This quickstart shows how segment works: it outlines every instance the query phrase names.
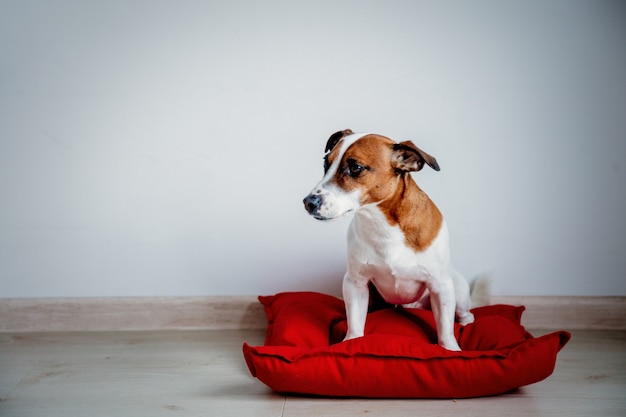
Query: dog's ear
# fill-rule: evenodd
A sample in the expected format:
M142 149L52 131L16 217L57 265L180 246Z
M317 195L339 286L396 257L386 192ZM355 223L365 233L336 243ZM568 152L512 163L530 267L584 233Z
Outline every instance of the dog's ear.
M339 141L342 138L348 135L353 134L352 130L348 129L345 130L336 132L335 133L331 135L326 144L325 151L327 153L331 151L336 145Z
M393 144L392 165L396 170L404 172L417 171L421 170L425 163L438 172L440 168L435 158L420 149L410 141L405 141L398 144Z

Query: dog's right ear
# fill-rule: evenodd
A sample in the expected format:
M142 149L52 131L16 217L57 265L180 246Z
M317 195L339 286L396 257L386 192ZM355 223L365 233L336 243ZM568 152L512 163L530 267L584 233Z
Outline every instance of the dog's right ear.
M398 172L411 172L420 171L423 167L425 163L438 172L440 168L435 158L422 150L410 141L405 141L398 144L393 144L392 165Z
M335 132L335 133L331 135L326 144L325 151L327 153L331 151L342 138L348 135L353 134L353 130L347 129L346 130Z

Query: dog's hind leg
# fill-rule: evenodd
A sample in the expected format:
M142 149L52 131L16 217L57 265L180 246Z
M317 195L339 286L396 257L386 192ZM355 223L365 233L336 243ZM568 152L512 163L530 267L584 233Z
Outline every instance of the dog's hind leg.
M473 308L490 305L491 303L491 287L493 278L491 273L484 273L477 276L473 281L470 286L470 290L471 304Z

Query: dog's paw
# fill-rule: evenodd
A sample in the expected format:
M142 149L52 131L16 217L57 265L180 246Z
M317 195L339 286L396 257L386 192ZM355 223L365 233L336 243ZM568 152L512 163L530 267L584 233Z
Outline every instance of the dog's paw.
M445 341L441 341L440 340L439 345L446 349L450 351L461 351L460 347L455 339L451 339L453 340Z
M358 338L363 336L363 334L348 333L343 340L344 342L350 340Z
M457 317L457 321L463 326L474 322L475 319L474 316L471 312L467 312L463 314L458 316Z

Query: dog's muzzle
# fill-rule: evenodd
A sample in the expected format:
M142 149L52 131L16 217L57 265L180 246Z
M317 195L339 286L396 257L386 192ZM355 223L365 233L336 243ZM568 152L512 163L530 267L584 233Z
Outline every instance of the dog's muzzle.
M305 208L309 214L318 220L332 220L340 217L347 213L351 212L358 208L358 203L359 193L339 194L333 192L322 188L316 188L302 200Z

